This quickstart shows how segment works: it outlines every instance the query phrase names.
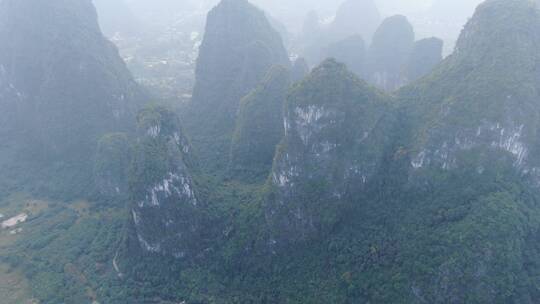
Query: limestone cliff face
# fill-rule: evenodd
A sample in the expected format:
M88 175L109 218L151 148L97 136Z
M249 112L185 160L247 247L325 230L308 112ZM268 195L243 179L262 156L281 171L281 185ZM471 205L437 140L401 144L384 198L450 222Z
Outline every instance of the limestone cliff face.
M534 5L526 1L502 1L492 0L479 7L474 17L466 26L458 42L455 53L446 60L430 77L405 90L401 94L406 101L406 110L415 124L412 132L419 135L414 142L414 155L410 165L415 171L427 167L437 167L447 170L473 165L480 174L496 160L508 159L521 173L535 177L538 171L537 135L540 130L539 76L540 58L535 50L540 46L539 14ZM475 160L471 160L472 155L485 155ZM517 15L519 20L512 21Z
M328 229L338 219L341 208L347 200L361 192L377 171L381 163L383 146L379 141L378 136L374 136L377 126L389 108L386 98L353 75L345 66L329 59L318 67L303 81L294 87L288 98L284 120L285 136L277 153L269 183L271 188L267 209L267 217L275 237L272 242L285 243L308 239Z
M417 215L428 210L437 210L441 215L435 216L433 228L424 227L438 240L443 239L442 248L446 249L433 255L433 261L437 260L435 271L424 280L416 278L415 300L440 303L461 303L472 297L479 302L498 302L534 303L536 288L527 284L522 288L517 286L528 279L513 280L512 277L528 278L531 266L526 261L529 254L536 255L538 251L534 239L538 238L538 222L535 215L529 218L529 214L537 214L539 158L540 104L540 58L536 50L540 47L540 13L532 2L519 0L490 0L479 6L474 16L464 28L454 53L425 78L399 92L402 103L401 115L408 123L407 145L405 149L410 155L407 177L409 188L419 192L409 219L403 221L414 225ZM509 284L514 290L504 295L492 291ZM438 241L428 240L421 246L439 246Z
M205 36L201 46L196 71L196 82L193 95L191 114L186 119L196 147L201 151L201 158L226 165L228 153L223 148L228 146L234 129L236 114L240 104L240 100L258 85L272 66L278 64L288 67L290 63L280 35L271 26L264 13L245 0L224 0L208 13Z
M140 249L144 254L156 254L178 258L190 257L200 249L201 235L202 231L200 210L204 204L199 199L199 195L193 180L190 166L193 162L190 145L180 125L178 117L172 112L160 107L153 107L141 111L138 116L138 122L140 134L135 150L134 161L130 175L131 213L129 246Z
M540 293L536 279L540 270L540 218L538 178L540 115L540 59L537 51L540 45L540 12L530 0L488 0L478 10L464 30L455 53L420 80L398 91L395 97L381 93L360 80L342 64L329 59L292 87L285 104L282 140L277 150L267 183L258 187L224 183L210 196L223 205L207 212L219 220L210 242L215 245L207 256L181 264L182 272L191 274L176 285L183 288L193 282L217 282L194 292L193 301L209 295L222 297L227 302L263 299L270 303L284 303L292 298L311 303L382 303L535 303ZM148 143L139 153L138 184L134 184L133 243L145 253L181 257L192 257L204 247L200 243L204 218L198 206L204 206L188 162L189 151L182 138L156 122L164 119L148 119L140 143Z

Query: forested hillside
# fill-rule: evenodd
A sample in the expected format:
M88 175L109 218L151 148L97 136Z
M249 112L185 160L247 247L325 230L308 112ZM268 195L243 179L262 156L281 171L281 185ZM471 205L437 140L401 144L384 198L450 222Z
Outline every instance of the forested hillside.
M0 283L6 282L7 303L228 303L537 303L540 296L540 140L540 8L530 0L488 0L481 4L463 30L452 55L442 59L443 42L438 38L417 39L406 16L384 18L380 26L361 27L367 32L347 34L328 44L322 62L311 69L305 59L290 57L279 34L263 12L245 0L224 0L210 11L196 69L194 94L187 105L171 107L150 99L133 79L113 46L101 36L94 8L85 0L0 0L0 82L0 218L2 227L0 231ZM336 21L318 29L319 24L307 21L306 30L342 33L354 19L353 4L343 5ZM369 15L378 20L374 7ZM374 33L368 44L365 36Z

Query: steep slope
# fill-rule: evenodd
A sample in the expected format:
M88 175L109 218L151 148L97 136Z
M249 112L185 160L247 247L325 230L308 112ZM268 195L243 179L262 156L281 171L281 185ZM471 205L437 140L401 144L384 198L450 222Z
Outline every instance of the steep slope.
M57 165L55 176L74 173L80 177L67 177L66 183L84 183L82 173L92 172L90 160L97 147L97 140L105 133L132 129L134 113L144 96L132 78L114 46L102 36L97 21L96 13L90 1L81 0L73 1L58 0L46 1L25 0L19 1L7 0L0 3L0 87L0 110L10 118L5 120L7 132L1 140L12 141L11 148L20 148L19 159L9 161L19 163L24 160L48 167L42 169L45 174ZM22 168L17 174L25 172Z
M232 143L229 169L230 175L237 179L243 179L249 182L256 182L267 177L271 169L276 147L284 135L283 124L283 110L285 99L291 83L290 73L285 67L277 66L271 69L263 82L251 93L242 100L238 114L237 124Z
M490 0L481 5L463 31L454 54L443 62L429 77L399 92L404 103L401 114L407 117L410 132L407 147L411 156L407 180L414 203L404 215L401 225L416 229L409 238L417 240L414 245L431 251L423 265L431 265L424 271L410 273L415 283L414 300L441 303L534 303L539 293L538 286L531 282L538 272L538 234L540 221L538 204L538 146L539 118L540 58L537 52L540 42L540 13L532 2L523 0ZM407 255L411 258L417 250L409 246ZM423 221L418 220L418 214L424 214Z
M289 91L285 107L284 136L276 153L271 173L265 187L230 184L211 188L208 203L224 204L208 211L224 225L206 225L220 231L208 242L214 244L195 259L179 259L180 264L166 262L165 269L175 269L171 277L156 276L166 296L174 289L177 302L210 302L216 298L225 303L535 303L540 295L537 279L540 272L540 193L538 187L538 150L540 59L537 50L540 43L540 12L529 0L489 0L479 8L464 30L455 53L422 79L396 92L395 98L383 94L360 80L342 64L328 59ZM187 215L197 224L200 217L187 211ZM184 240L179 240L178 249L185 250Z
M310 111L289 109L287 117L293 117L281 150L277 156L271 183L273 191L265 212L272 232L270 247L288 265L307 265L290 268L288 283L318 294L313 298L348 303L534 303L539 294L535 279L538 273L540 215L537 173L539 112L540 59L536 51L540 42L540 14L533 3L526 0L491 0L480 6L462 33L456 52L427 77L399 92L399 108L394 119L379 125L390 126L387 130L376 128L378 135L369 135L365 142L336 145L345 151L357 151L361 166L350 166L347 152L332 154L332 150L317 150L348 136L351 129L340 125L341 120L313 106ZM296 282L309 269L320 276L326 264L337 270L327 275L332 279L312 280L313 288ZM321 84L309 89L301 101L336 100L339 90L333 89L331 97L320 92ZM357 115L365 123L380 116L371 108ZM350 179L343 168L358 168L356 178ZM332 285L343 292L321 292L325 287ZM390 133L393 137L388 145L377 143ZM292 92L289 102L295 100L296 92ZM361 149L378 149L372 154ZM328 132L339 126L340 133ZM330 78L323 82L331 85Z
M415 162L420 169L424 164L448 169L461 167L458 158L460 152L474 151L478 148L506 152L514 161L515 167L532 173L537 164L536 155L536 136L538 129L538 103L539 57L534 50L539 46L538 13L531 2L514 0L508 2L492 0L480 6L474 17L466 26L457 44L455 53L449 58L427 79L402 91L401 95L408 103L407 111L413 121L418 124L413 132L424 135L418 137L415 142L415 149L419 149ZM512 23L511 19L521 19ZM436 126L430 124L437 120Z
M129 187L131 204L130 209L131 215L128 234L128 241L129 255L134 256L137 251L146 254L156 254L170 257L181 258L195 254L201 247L201 237L203 233L201 225L201 209L204 205L195 187L192 175L193 158L190 145L180 125L179 118L171 111L161 107L150 107L141 111L138 116L138 126L140 135L134 153L134 159L130 175L130 183Z
M264 77L272 65L279 64L288 67L290 63L279 34L271 27L264 13L245 0L224 0L208 14L205 36L201 46L196 71L196 84L194 89L191 114L186 116L186 121L195 146L201 154L201 158L205 164L212 164L223 167L227 162L227 148L231 138L235 123L236 114L242 97L248 94Z
M376 135L378 131L378 125L390 107L386 97L368 86L347 70L345 66L332 60L327 60L293 89L288 98L285 117L285 136L277 153L271 177L271 192L267 208L267 217L275 234L275 243L293 243L329 230L339 219L344 205L356 192L360 192L376 173L381 164L384 146Z
M372 42L368 51L368 78L369 82L387 91L392 91L398 88L404 84L402 77L402 70L408 59L413 47L415 38L415 34L411 24L405 16L397 15L385 19L375 33Z

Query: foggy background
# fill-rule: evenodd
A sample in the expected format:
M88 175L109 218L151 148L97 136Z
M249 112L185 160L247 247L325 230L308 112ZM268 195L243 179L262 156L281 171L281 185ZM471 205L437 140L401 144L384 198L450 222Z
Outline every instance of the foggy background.
M146 26L158 26L173 23L191 25L200 25L206 14L219 1L215 0L94 0L101 18L107 27L118 25L123 22L125 17L135 17ZM383 18L397 14L406 15L414 25L422 25L423 35L446 35L439 26L441 22L453 27L459 27L470 17L481 0L375 0ZM325 20L331 20L342 1L330 0L252 0L251 3L255 4L285 25L290 32L296 33L300 30L305 17L310 11L317 11ZM427 24L435 26L430 28Z
M203 38L206 15L219 1L215 0L94 0L103 32L112 41L117 45L123 58L139 83L165 98L178 99L189 99L194 81L194 68L198 53L198 48ZM398 14L405 15L413 26L417 39L436 37L444 39L444 56L450 54L463 26L472 15L474 10L481 0L373 0L378 9L381 19ZM309 14L317 14L322 27L331 23L344 0L251 0L251 2L265 11L269 20L282 37L291 55L302 55L300 44L303 26ZM367 3L372 0L356 0L360 3ZM370 38L363 37L366 43L370 44Z

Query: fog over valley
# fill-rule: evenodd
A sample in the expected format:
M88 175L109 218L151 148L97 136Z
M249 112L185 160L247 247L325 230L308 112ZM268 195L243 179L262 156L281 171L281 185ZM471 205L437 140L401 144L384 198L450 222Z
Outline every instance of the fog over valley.
M101 26L104 32L119 48L122 56L137 79L152 89L157 89L171 97L189 99L194 82L194 69L199 47L204 34L206 15L219 1L215 0L182 1L164 0L149 1L145 0L93 0L97 8ZM384 18L396 15L405 15L413 26L417 39L435 37L444 39L443 56L447 56L452 52L458 36L467 20L471 17L480 0L455 1L443 0L419 0L409 1L395 0L359 1L358 7L344 8L341 12L350 11L347 15L339 16L339 9L343 5L337 1L307 1L255 0L251 2L264 10L274 29L280 33L290 56L310 57L305 52L318 52L318 50L306 50L305 26L309 24L310 16L316 13L318 27L329 28L338 15L341 20L344 35L355 34L357 30L353 25L357 18L364 19L363 12L367 3L373 5L371 14L375 14L371 27L375 28ZM316 65L320 58L308 60L310 66ZM369 45L371 36L363 37L365 45ZM352 1L348 4L344 1L343 6L356 4ZM328 45L318 45L320 50ZM329 40L321 44L330 44ZM323 33L312 33L317 36Z

